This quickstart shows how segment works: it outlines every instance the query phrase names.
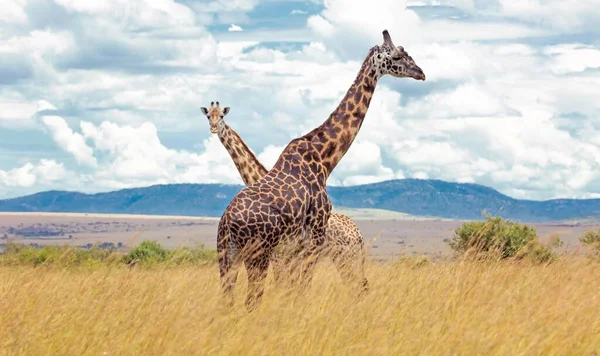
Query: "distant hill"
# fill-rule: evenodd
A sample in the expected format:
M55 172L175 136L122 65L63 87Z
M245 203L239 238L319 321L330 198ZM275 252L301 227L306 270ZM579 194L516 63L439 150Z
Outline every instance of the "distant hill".
M517 200L502 194L490 188L475 184L452 183L436 180L404 179L349 187L327 187L333 203L337 207L369 209L383 209L411 215L471 220L480 218L483 209L492 214L519 221L542 222L574 219L600 215L600 199L563 199L543 201ZM223 211L233 197L243 187L238 185L208 184L169 184L94 194L60 191L49 191L12 199L0 200L0 211L27 212L73 212L201 216L220 217Z

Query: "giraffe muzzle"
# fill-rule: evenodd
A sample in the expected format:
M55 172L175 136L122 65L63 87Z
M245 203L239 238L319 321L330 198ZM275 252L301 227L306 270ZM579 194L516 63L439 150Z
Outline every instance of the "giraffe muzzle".
M418 68L413 69L411 75L414 79L424 81L426 80L426 77L424 73L421 69L417 67Z

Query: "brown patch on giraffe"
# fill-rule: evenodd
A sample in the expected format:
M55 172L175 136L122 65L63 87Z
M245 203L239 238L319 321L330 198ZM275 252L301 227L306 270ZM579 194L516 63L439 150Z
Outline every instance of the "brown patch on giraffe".
M355 103L359 103L361 101L362 95L363 95L361 91L356 91L356 93L355 93L353 98Z

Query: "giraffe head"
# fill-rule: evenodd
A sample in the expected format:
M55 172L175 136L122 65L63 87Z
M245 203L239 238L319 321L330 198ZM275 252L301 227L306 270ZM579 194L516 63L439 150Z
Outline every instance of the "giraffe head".
M230 108L228 107L221 108L218 100L215 107L215 102L211 102L210 108L201 107L201 110L205 116L206 115L209 121L211 133L215 134L218 133L218 128L222 125L224 116L228 114Z
M419 80L425 80L425 75L423 71L416 63L410 55L406 52L402 46L395 46L387 30L383 30L383 36L384 40L383 45L375 47L372 59L374 67L380 77L381 76L388 74L395 77L407 77Z

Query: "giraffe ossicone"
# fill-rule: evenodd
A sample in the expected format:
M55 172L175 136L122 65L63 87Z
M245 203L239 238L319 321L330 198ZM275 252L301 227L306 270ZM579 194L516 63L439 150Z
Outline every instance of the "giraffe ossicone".
M332 212L326 230L325 242L329 255L343 280L350 284L359 284L363 289L367 288L368 282L364 275L364 267L366 256L363 238L358 226L346 215ZM248 186L253 184L268 173L267 169L257 158L236 131L225 122L224 117L229 111L228 107L221 109L218 100L215 107L213 101L209 108L202 107L201 111L207 116L212 133L217 135L219 139L230 155L245 185ZM294 255L278 251L272 256L271 261L276 281L280 282L283 276L284 268L289 268ZM212 127L217 127L216 132Z
M326 189L326 180L348 150L361 127L378 81L384 75L425 80L425 74L403 48L394 46L388 32L383 31L384 43L370 49L353 83L338 106L322 124L308 133L291 141L282 152L272 169L262 178L238 192L224 211L217 229L217 250L223 292L228 296L229 304L233 304L233 287L237 278L237 270L242 262L246 265L248 280L248 293L246 299L246 306L250 311L261 301L271 254L280 241L293 241L301 246L299 256L301 281L304 286L311 281L315 264L325 240L326 229L331 213L331 204Z

